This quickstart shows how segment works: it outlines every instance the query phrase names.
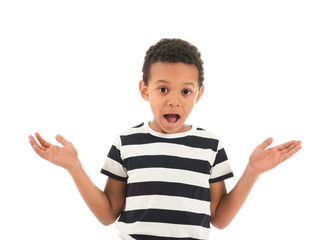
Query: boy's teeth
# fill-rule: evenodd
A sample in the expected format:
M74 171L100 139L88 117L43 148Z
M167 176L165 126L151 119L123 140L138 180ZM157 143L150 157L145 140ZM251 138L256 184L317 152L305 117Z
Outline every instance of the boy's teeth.
M168 122L174 123L179 119L179 115L175 114L166 114L165 117L166 118Z

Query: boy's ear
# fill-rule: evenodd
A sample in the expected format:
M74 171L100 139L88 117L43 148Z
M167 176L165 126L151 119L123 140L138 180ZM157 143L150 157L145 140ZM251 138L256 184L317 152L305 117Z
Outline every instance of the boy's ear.
M144 100L149 101L148 90L147 92L148 88L145 84L143 80L142 79L139 83L139 90L141 95Z
M196 98L195 103L196 105L199 101L204 91L204 85L202 85L199 90L198 93L197 97Z

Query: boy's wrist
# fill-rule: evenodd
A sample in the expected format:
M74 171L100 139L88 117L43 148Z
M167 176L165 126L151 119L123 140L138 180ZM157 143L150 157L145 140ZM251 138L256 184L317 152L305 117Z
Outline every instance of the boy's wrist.
M263 174L254 169L254 167L249 163L248 163L245 170L245 173L252 178L256 179L256 180L261 176L259 175Z
M82 169L82 166L79 159L77 158L72 166L71 166L66 169L69 173L69 174L73 176L74 175L78 174Z

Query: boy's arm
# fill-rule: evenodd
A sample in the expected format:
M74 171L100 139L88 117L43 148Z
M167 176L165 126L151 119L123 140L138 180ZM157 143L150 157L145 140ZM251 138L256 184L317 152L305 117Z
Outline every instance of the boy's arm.
M261 174L279 165L279 164L292 156L301 149L301 141L291 141L272 148L266 149L272 142L272 138L268 138L263 143L256 147L252 154L251 154L249 162L243 174L233 189L227 194L224 181L210 184L211 198L211 223L216 227L221 229L226 227L234 218L244 203L255 183Z
M211 198L211 223L217 228L222 229L229 225L237 214L247 198L258 177L259 176L249 173L248 165L243 174L233 189L227 194L224 181L214 183L210 184Z
M97 187L93 183L88 176L82 167L78 167L77 169L69 171L83 199L91 211L100 222L105 225L109 225L115 222L124 207L125 201L125 196L126 182L119 181L108 177L107 183L106 183L104 191L102 191Z
M97 187L93 183L84 170L78 158L78 154L72 143L68 141L58 134L55 139L63 145L63 147L56 146L46 141L36 132L36 135L40 145L36 142L33 136L29 136L29 140L32 147L38 155L46 160L67 170L72 177L82 197L90 209L100 222L105 225L109 225L115 221L123 208L125 200L125 191L126 183L109 178L105 187L105 191L102 191Z

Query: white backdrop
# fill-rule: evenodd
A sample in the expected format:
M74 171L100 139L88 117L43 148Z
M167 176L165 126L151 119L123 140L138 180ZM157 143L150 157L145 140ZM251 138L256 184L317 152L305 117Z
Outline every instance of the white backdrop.
M296 1L292 0L268 1L177 1L173 0L163 1L21 1L0 1L0 102L1 106L0 145L1 166L0 171L1 196L0 201L1 239L114 239L118 230L113 226L105 227L99 223L85 205L69 175L63 170L39 158L30 147L27 136L38 130L47 140L56 143L54 136L59 133L75 144L84 167L97 186L104 188L106 177L99 173L114 138L120 131L152 118L148 104L140 98L138 87L144 55L148 47L164 37L178 37L189 41L200 49L205 65L205 93L187 122L215 132L221 137L236 176L226 182L229 191L237 182L254 147L271 135L274 139L274 145L293 139L303 140L303 149L294 157L274 170L262 176L241 211L229 227L223 230L211 229L211 240L264 239L330 239L330 153L330 87L326 83L331 80L331 9L329 1Z

